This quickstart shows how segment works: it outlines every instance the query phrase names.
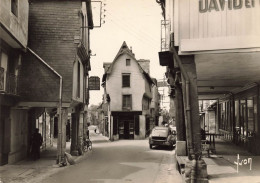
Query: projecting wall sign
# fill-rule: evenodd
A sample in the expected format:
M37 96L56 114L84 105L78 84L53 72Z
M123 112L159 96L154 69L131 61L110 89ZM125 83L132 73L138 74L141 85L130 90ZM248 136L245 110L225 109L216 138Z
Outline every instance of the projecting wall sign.
M243 7L248 8L253 8L260 5L260 0L199 0L199 11L200 13L211 12L212 10L219 11L223 11L227 8L229 9L227 10L238 9L242 9Z

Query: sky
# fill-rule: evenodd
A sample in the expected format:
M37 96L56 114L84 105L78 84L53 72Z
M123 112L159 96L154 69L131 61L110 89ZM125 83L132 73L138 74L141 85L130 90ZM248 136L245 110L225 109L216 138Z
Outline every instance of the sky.
M91 76L99 76L101 80L104 73L103 66L103 62L112 62L124 41L125 41L129 48L132 47L133 53L135 53L136 59L150 59L150 76L159 79L163 79L166 68L161 66L160 67L158 53L160 51L161 21L163 18L161 14L161 9L160 5L156 3L156 0L102 0L103 4L107 4L103 8L103 15L105 23L99 28L94 28L90 33L90 49L92 50L91 63L91 70L89 74ZM93 104L97 105L102 102L103 89L101 86L100 91L90 90L90 105ZM99 10L98 3L92 3L92 7L94 23L97 26L99 22Z

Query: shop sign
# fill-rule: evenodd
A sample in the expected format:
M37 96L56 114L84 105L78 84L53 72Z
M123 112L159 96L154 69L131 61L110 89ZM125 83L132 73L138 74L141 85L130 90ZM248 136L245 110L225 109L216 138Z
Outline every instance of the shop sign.
M90 78L89 76L88 85L89 90L100 90L100 78L97 76L91 76Z
M252 170L252 158L248 158L242 159L240 160L239 154L237 154L237 161L234 161L234 162L237 166L237 174L239 171L239 166L248 165L250 166L250 170Z
M219 11L223 11L227 8L229 9L227 10L238 9L242 9L243 7L248 8L253 8L257 5L258 7L260 4L260 0L199 0L199 11L200 13L211 12L212 10Z

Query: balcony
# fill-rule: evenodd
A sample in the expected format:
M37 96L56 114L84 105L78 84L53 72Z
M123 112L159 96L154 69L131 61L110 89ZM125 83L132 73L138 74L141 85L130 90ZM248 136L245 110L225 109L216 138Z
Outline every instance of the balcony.
M15 95L17 95L17 76L15 74L7 73L4 68L0 67L0 92L3 93Z

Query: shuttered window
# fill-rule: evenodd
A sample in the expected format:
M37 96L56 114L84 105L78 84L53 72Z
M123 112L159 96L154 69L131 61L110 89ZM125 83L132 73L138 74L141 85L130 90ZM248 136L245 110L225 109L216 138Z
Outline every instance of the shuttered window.
M135 129L135 134L138 135L139 135L140 128L139 125L140 125L139 122L139 115L135 115L134 117Z
M123 95L122 104L123 109L131 109L132 107L132 99L131 95Z
M123 74L122 77L122 87L130 87L130 74Z

